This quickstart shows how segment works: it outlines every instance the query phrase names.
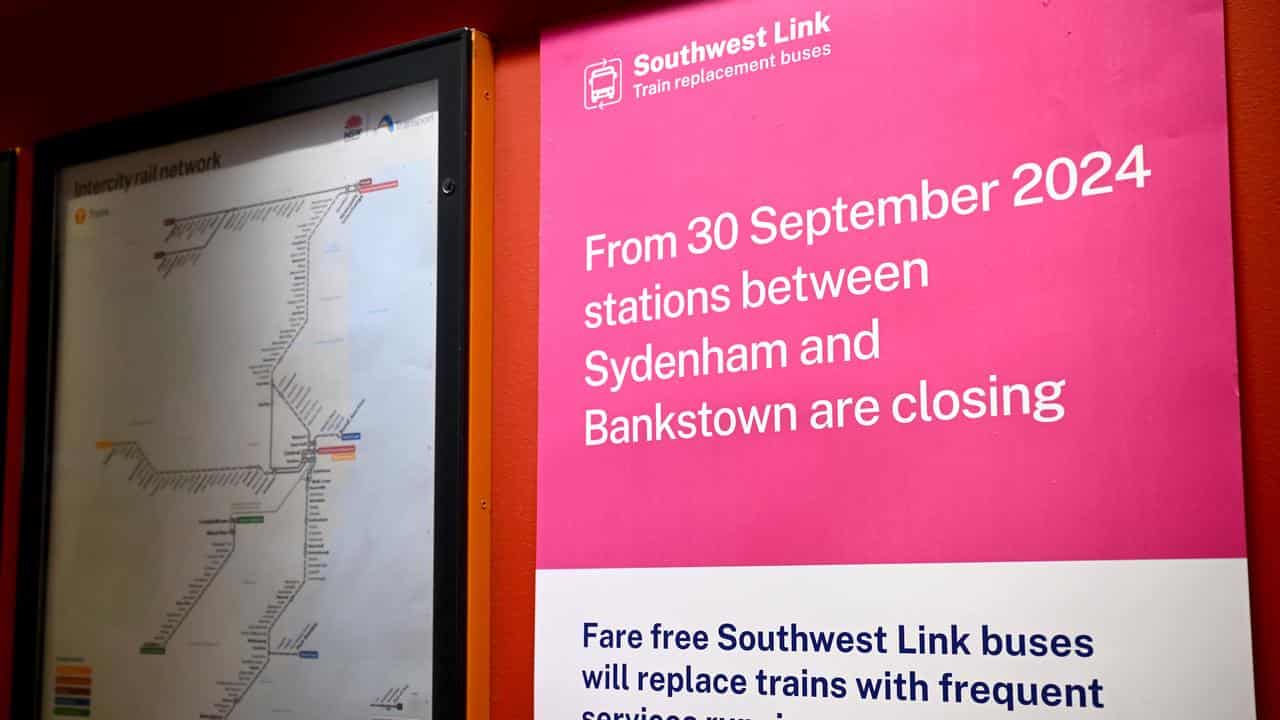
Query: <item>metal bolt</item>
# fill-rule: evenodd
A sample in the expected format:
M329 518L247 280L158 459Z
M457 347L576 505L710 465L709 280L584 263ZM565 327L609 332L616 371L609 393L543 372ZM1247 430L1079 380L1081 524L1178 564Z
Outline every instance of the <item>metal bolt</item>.
M451 195L456 189L456 182L451 178L445 178L441 184L441 190L444 195Z

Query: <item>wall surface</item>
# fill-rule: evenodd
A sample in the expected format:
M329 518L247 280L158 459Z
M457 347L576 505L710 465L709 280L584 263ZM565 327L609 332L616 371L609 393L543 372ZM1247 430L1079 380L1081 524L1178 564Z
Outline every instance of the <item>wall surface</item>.
M1276 389L1280 378L1280 229L1280 136L1275 129L1280 113L1280 4L1270 0L1230 0L1226 1L1228 89L1234 241L1235 245L1242 410L1251 594L1254 630L1255 673L1260 718L1280 718L1280 527L1274 521L1280 512L1280 393Z
M328 0L188 4L104 3L87 0L7 0L0 8L0 147L21 146L10 403L0 561L0 718L7 717L15 576L17 513L25 359L26 301L33 143L44 137L334 61L466 25L490 32L497 48L496 218L493 509L492 718L518 720L532 716L538 265L539 120L537 31L619 7L604 0L426 2L341 3ZM1280 216L1280 138L1274 129L1280 116L1280 4L1270 0L1226 0L1227 36L1241 381L1257 687L1260 717L1280 719L1280 648L1280 526L1268 521L1280 514L1280 424L1266 421L1280 415L1280 394L1269 389L1280 380Z

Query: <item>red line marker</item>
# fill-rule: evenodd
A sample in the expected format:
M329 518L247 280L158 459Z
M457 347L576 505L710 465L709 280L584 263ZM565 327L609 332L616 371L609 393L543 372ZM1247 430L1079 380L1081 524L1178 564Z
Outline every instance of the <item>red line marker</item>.
M398 180L391 180L385 182L365 185L363 180L359 188L359 193L364 194L389 189L393 189L398 187Z

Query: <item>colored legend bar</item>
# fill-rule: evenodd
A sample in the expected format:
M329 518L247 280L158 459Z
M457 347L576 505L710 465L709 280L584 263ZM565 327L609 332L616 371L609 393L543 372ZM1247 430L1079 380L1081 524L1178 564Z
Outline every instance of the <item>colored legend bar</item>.
M297 653L299 658L308 659L317 659L319 655L318 651L314 650L301 650Z
M140 654L147 655L164 655L166 651L165 647L157 645L143 645L140 649Z
M95 442L95 449L109 449L113 447L113 442L109 440L99 440Z
M365 194L398 187L398 180L394 180L378 183L373 183L371 179L366 178L361 180L358 185L358 190L361 194Z
M263 515L246 515L233 518L234 522L238 524L263 524L265 519Z
M348 433L341 433L340 439L345 442L352 441L357 441L361 439L361 432L350 432Z
M356 454L353 452L347 453L335 454L331 456L334 461L352 461L356 459Z
M336 445L332 446L317 447L316 453L320 455L355 454L356 449L356 445Z
M92 669L89 665L73 664L65 664L55 666L55 692L53 700L53 715L58 716L88 717L90 713L91 699Z

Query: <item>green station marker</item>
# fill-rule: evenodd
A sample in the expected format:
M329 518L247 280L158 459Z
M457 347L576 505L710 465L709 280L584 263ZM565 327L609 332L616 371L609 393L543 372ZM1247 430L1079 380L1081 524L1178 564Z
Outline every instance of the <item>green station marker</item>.
M143 645L140 649L140 654L147 655L163 655L167 652L165 646L153 645Z
M246 515L234 517L234 521L239 524L263 524L265 519L263 515Z

